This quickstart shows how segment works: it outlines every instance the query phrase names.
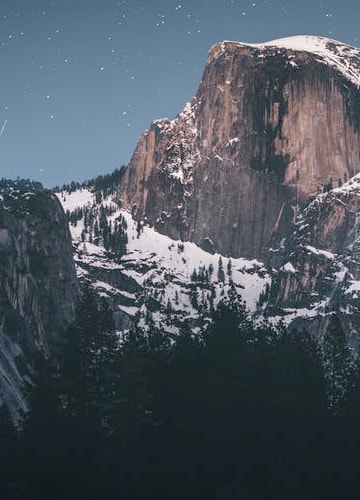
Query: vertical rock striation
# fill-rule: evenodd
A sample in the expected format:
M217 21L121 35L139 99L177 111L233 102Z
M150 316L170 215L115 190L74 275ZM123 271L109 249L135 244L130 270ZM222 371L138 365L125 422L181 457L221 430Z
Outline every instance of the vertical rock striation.
M270 245L277 244L289 231L299 207L309 198L331 185L339 185L360 170L360 69L360 50L330 40L313 37L296 37L260 45L247 45L234 42L224 42L216 45L210 50L202 80L196 95L180 115L171 121L164 119L155 121L140 139L120 187L119 194L125 206L131 208L136 217L145 218L160 231L172 237L192 241L204 247L212 246L214 250L237 257L264 257Z
M278 315L288 324L309 330L320 338L326 329L329 312L337 314L348 337L349 342L355 349L359 348L360 301L360 173L341 186L316 196L297 216L294 224L295 228L279 248L273 249L269 256L269 261L273 270L273 279L268 304L267 313L270 317Z
M24 193L13 191L1 194L0 201L0 398L6 402L15 417L17 410L26 406L21 386L29 373L27 365L36 351L41 351L48 355L55 349L62 331L73 318L78 288L72 254L70 234L62 207L55 196L45 191Z

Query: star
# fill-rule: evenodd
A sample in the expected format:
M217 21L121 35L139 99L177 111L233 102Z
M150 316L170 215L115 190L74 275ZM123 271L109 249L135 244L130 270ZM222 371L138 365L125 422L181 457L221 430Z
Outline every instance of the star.
M62 124L62 107L67 106L68 125L58 133L67 133L75 125L87 120L89 132L88 141L103 147L103 164L111 164L114 160L107 155L113 145L105 144L109 136L99 137L96 142L90 134L93 123L102 118L115 132L120 123L129 143L118 154L124 164L138 138L136 134L147 127L148 122L162 114L175 116L182 108L183 102L196 92L207 52L211 45L224 39L236 39L255 43L280 37L285 29L283 22L286 15L286 31L289 36L301 31L323 32L326 37L331 30L333 37L356 45L360 39L356 21L360 14L359 0L344 0L340 26L339 6L333 1L317 0L304 7L292 0L221 0L192 2L183 0L148 2L141 0L114 0L101 4L100 0L77 2L62 0L37 0L33 9L26 0L0 0L0 17L1 21L0 50L5 70L1 79L2 95L0 128L5 117L21 124L20 109L29 119L37 113L48 123L51 118L55 123L49 129ZM34 141L43 134L35 134L35 127L26 127ZM83 148L87 153L91 150L78 139L76 147ZM99 96L104 95L116 106L103 102ZM57 157L60 164L64 152L59 150ZM12 164L10 149L5 162ZM44 167L46 176L51 176L50 167ZM101 110L95 109L96 102L103 104ZM171 89L162 82L169 82ZM134 108L127 108L130 101ZM131 130L138 131L131 137ZM87 164L94 162L92 156ZM239 19L242 25L239 32ZM69 142L69 149L74 148Z

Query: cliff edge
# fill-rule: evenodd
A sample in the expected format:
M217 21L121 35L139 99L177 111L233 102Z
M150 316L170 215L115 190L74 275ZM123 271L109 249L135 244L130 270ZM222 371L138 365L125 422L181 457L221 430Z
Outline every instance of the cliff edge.
M0 198L0 400L4 401L15 418L18 411L26 409L26 401L24 397L24 383L29 382L31 378L30 365L34 355L39 351L47 355L53 352L60 340L61 332L74 317L78 286L72 255L71 239L65 215L59 201L51 192L41 190L37 191L11 189L1 190Z
M235 257L264 258L270 245L276 245L292 230L294 218L302 205L312 196L346 181L360 170L360 49L326 38L299 36L256 45L222 41L211 48L200 85L194 98L174 120L161 119L153 122L140 139L119 189L119 197L138 219L145 219L159 231L173 238L192 241L205 248Z

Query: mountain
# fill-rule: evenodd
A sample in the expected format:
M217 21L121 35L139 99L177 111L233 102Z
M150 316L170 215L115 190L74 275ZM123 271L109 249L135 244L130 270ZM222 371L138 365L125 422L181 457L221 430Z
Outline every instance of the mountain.
M6 400L15 419L20 408L25 409L24 383L31 380L31 363L37 351L50 355L61 341L62 333L74 316L79 280L90 282L101 297L105 297L113 310L117 330L120 334L136 324L144 333L155 324L173 340L186 322L195 335L207 322L221 300L242 300L253 320L304 328L322 339L331 313L336 312L353 348L359 345L360 309L360 238L359 234L360 164L359 130L360 120L360 50L332 40L316 37L293 37L259 45L225 42L216 45L210 50L203 77L196 96L174 120L156 120L141 138L129 166L80 186L74 183L55 196L37 185L0 182L0 268L2 276L0 298L0 399Z
M61 206L55 195L34 185L15 183L2 181L0 200L0 383L0 400L5 401L14 418L18 418L18 411L26 409L26 400L24 395L25 385L31 378L31 364L37 352L43 352L47 356L51 354L60 340L64 327L74 318L75 304L78 293L78 287L72 255L72 245L65 215Z
M140 139L119 189L119 195L125 208L130 209L137 220L145 220L158 231L175 239L191 241L204 248L234 257L265 258L270 247L277 243L293 229L293 219L307 200L330 186L337 187L360 170L360 92L360 50L333 40L317 37L300 36L254 45L235 42L223 42L211 47L202 79L195 97L174 120L163 119L154 121Z
M28 181L0 181L0 431L1 498L116 498L186 498L217 498L351 498L357 490L356 470L359 459L359 382L360 274L359 51L332 40L310 37L295 37L258 46L227 42L213 46L197 96L174 121L157 120L142 137L128 167L80 185L74 182L55 195ZM4 402L16 424L28 407L26 385L35 388L19 439L4 408ZM36 355L40 352L57 363L44 363Z
M360 194L357 173L360 167L359 120L360 50L333 40L319 37L298 36L257 45L229 42L218 43L210 50L203 77L196 96L174 120L158 120L142 135L129 165L120 179L118 191L97 204L95 194L71 194L75 198L86 195L100 226L99 209L108 203L115 203L112 223L121 215L126 221L128 236L127 253L115 263L100 239L89 247L85 234L80 238L85 222L78 221L81 229L72 229L78 269L115 302L118 329L138 319L139 315L148 316L172 330L180 317L196 319L230 292L242 297L254 317L308 328L321 337L327 326L329 312L341 313L341 323L353 345L357 345L357 331L359 323L358 284L358 198ZM225 270L231 258L233 276L227 282L218 279L218 264L221 255Z

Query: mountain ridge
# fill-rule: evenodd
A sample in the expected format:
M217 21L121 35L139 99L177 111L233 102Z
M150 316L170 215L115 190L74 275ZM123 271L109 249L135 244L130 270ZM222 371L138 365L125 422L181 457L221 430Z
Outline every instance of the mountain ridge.
M216 44L210 49L210 53L219 46L223 47L223 44L236 44L240 46L246 46L260 49L267 48L278 48L291 50L295 52L307 52L319 56L324 63L335 67L354 83L360 87L360 49L356 47L331 38L313 35L295 35L281 38L261 43L252 43L231 41L225 40ZM355 59L358 60L354 68L350 68L351 64L354 65ZM343 60L343 56L348 61L347 65ZM349 58L351 63L349 65Z

